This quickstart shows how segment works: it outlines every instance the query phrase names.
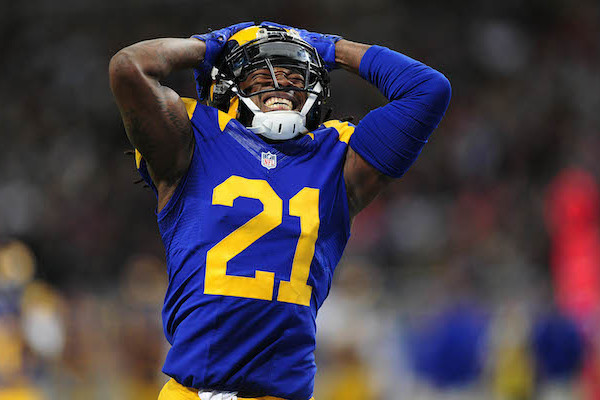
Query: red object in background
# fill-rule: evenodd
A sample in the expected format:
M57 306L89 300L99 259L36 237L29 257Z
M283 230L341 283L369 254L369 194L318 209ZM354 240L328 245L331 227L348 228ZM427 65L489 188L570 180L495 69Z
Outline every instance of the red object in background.
M599 218L600 202L600 193L596 181L592 175L581 169L567 169L559 174L552 183L546 198L546 218L552 243L551 263L555 292L559 307L578 319L587 319L597 312L600 304L600 222Z
M600 208L600 193L597 182L593 176L584 170L580 169L566 169L554 179L546 196L546 219L552 238L555 234L568 233L565 231L584 231L592 227L598 228Z
M551 239L551 262L554 290L558 307L579 322L587 337L589 349L582 376L583 383L586 391L586 398L590 400L600 400L600 369L598 363L598 350L594 345L595 339L589 335L598 335L596 331L585 332L598 318L600 305L600 192L595 178L589 173L581 169L565 169L554 179L546 196L545 216Z

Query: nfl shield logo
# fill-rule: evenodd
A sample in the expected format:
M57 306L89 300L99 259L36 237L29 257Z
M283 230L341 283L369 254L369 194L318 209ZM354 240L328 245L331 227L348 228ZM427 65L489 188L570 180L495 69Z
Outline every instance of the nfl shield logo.
M272 169L276 167L277 165L277 159L276 154L273 154L269 152L261 152L261 165L266 168L268 169Z

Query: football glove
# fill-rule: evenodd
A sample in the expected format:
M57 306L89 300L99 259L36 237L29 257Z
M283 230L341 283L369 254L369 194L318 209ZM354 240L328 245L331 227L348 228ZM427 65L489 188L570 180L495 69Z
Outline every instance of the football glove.
M242 22L231 26L207 33L193 35L192 37L205 42L206 46L206 49L203 61L194 70L194 76L198 86L199 100L204 100L206 95L203 84L206 80L210 80L211 71L221 52L225 44L230 37L237 32L243 29L254 25L254 22Z
M335 43L343 38L337 35L316 33L305 30L267 21L263 21L260 25L274 26L290 30L292 29L296 31L300 36L304 40L314 47L325 62L325 68L329 71L338 68L338 67L335 61Z

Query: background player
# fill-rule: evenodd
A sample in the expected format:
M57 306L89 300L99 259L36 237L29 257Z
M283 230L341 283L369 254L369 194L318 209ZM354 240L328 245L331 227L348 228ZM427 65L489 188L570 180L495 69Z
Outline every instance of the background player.
M119 52L110 63L111 84L132 144L139 150L138 164L141 174L157 192L159 226L167 252L170 283L163 311L164 329L172 346L163 370L173 378L160 395L170 399L183 392L195 397L198 388L233 392L245 397L270 395L290 399L310 399L314 376L314 318L329 290L331 276L347 240L351 218L375 197L392 177L400 177L413 162L448 106L450 88L444 76L420 63L385 48L354 43L336 36L316 34L267 22L260 27L240 24L191 39L160 39L138 43ZM328 95L328 70L340 66L361 76L378 87L391 103L367 115L356 127L336 120L320 125L322 103ZM200 98L208 96L210 107L183 100L173 91L160 83L172 70L196 67Z

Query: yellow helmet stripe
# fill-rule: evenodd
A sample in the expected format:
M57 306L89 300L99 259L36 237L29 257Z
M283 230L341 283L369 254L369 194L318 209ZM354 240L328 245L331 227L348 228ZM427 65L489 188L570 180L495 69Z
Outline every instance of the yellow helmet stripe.
M252 40L256 39L258 31L261 28L257 26L253 26L241 30L234 34L229 40L230 41L232 40L237 42L240 46L245 44Z

